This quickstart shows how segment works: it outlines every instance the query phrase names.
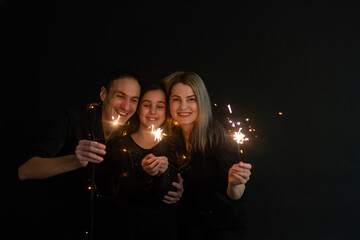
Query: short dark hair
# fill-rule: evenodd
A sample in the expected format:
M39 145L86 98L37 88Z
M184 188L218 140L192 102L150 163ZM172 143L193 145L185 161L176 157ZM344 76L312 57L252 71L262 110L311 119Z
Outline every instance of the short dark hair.
M110 88L113 81L115 81L115 80L127 77L135 79L139 84L141 87L140 79L137 74L129 70L120 68L118 68L113 70L103 82L102 86L104 86L108 92Z

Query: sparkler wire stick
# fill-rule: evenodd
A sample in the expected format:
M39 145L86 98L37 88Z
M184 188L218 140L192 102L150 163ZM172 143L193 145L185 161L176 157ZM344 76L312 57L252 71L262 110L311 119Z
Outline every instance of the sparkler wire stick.
M94 210L94 199L96 187L95 178L95 163L91 163L91 175L90 182L91 188L90 186L91 191L90 196L90 226L88 235L90 240L94 239L93 238L93 232L95 219ZM89 135L90 140L95 141L96 141L95 131L96 119L96 112L94 108L95 106L90 104L88 108L88 110L92 111L92 117ZM115 126L118 124L118 120L120 119L120 115L118 115L118 118L113 122L113 126L110 132L109 137L109 139ZM112 119L114 120L115 119L112 115ZM108 140L106 140L105 143L106 144Z

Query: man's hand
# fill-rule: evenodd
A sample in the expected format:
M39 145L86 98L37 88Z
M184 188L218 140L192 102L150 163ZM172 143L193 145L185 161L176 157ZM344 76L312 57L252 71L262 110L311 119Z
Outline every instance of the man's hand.
M80 140L77 146L76 147L75 154L76 158L80 164L84 167L90 162L96 163L100 163L103 161L103 157L99 156L100 155L106 155L106 150L105 152L106 147L105 145L94 141L86 140Z

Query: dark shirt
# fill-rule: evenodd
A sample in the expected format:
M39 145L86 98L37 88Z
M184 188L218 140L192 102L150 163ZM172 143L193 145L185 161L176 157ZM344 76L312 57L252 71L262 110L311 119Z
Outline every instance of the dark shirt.
M239 229L245 228L245 213L243 207L244 196L239 200L232 200L227 195L228 172L231 166L239 161L237 151L237 146L231 139L226 143L214 148L207 148L206 154L193 152L187 169L182 175L184 182L184 191L179 208L179 221L181 225L180 233L183 231L183 239L195 239L199 236L210 236L216 239L222 239L220 232L236 230L237 234Z
M121 233L122 238L137 239L143 237L156 237L156 239L177 239L176 210L174 204L170 205L162 202L165 195L169 190L176 191L172 186L172 182L177 182L177 178L178 166L176 156L176 151L173 151L172 137L168 136L151 149L144 149L135 143L130 135L113 138L107 145L107 154L103 163L99 165L97 172L106 172L108 176L100 181L96 181L99 194L102 199L102 206L113 206L111 211L116 211L121 216L126 215L126 219L119 217L112 217L119 222L115 225L122 226L123 231ZM141 165L141 161L150 153L156 156L167 156L169 163L168 169L160 176L151 176L144 171ZM113 223L107 223L106 225L114 225ZM113 231L111 228L105 232Z
M65 173L42 180L46 186L44 211L46 216L46 230L48 239L84 239L86 234L89 230L89 210L90 192L88 188L90 185L90 173L89 166ZM35 156L40 157L49 158L74 154L78 141L84 139L89 139L89 129L93 126L96 140L100 142L104 142L101 120L101 106L89 112L87 108L85 107L79 110L75 109L67 110L62 114L53 125L50 132L42 139L32 146L29 150L28 159Z

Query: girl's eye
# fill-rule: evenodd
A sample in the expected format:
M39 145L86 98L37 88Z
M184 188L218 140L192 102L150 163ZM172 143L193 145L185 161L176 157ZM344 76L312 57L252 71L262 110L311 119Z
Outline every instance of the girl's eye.
M143 107L150 107L150 105L148 104L143 104Z
M162 105L158 105L157 108L162 109L166 107Z
M172 101L175 102L180 100L177 98L173 98Z

